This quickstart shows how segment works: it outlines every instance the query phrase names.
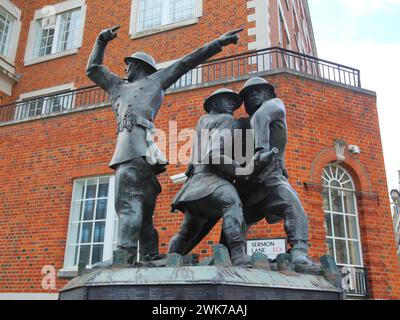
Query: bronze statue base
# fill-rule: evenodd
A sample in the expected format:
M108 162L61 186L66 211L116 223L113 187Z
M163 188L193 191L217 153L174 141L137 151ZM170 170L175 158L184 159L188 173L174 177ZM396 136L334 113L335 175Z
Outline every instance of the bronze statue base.
M193 300L326 300L340 300L344 299L343 291L335 287L322 275L301 274L288 271L283 272L246 268L219 266L181 266L183 267L145 268L116 268L100 269L85 273L74 279L60 291L60 300Z

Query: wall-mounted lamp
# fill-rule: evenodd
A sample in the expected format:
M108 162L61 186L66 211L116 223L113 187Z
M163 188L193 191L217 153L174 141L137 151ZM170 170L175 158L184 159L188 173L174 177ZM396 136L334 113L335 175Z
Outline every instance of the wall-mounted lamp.
M348 147L348 151L353 154L360 154L361 152L359 146L355 145L349 145Z

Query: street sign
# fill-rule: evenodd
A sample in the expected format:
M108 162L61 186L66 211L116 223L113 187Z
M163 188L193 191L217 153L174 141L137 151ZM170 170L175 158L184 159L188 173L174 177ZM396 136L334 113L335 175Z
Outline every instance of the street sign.
M278 238L274 239L267 239L247 240L247 255L251 255L255 253L259 253L266 254L269 259L275 259L277 255L282 253L286 253L287 249L287 244L286 239L282 238Z

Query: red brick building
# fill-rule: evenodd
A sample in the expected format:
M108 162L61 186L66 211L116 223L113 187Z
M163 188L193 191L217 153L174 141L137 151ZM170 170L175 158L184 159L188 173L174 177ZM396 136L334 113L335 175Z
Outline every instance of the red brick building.
M236 0L226 1L194 0L70 0L66 1L46 0L1 0L0 8L0 200L0 298L55 298L57 293L76 272L78 261L86 261L88 265L110 258L115 244L116 217L113 205L113 171L108 168L116 140L114 116L104 93L93 85L85 74L86 63L97 35L101 29L121 24L118 36L107 48L105 64L115 73L123 75L123 58L136 51L144 51L153 55L160 68L230 30L245 26L239 45L227 47L220 55L185 76L167 92L156 126L168 133L166 154L171 164L167 172L159 177L164 190L159 198L154 221L160 233L160 250L165 253L170 239L178 230L183 215L169 213L170 202L181 186L178 181L187 166L175 160L178 150L187 145L190 135L182 130L194 128L203 111L202 106L205 97L218 88L225 87L238 91L251 75L263 76L276 86L277 94L285 103L288 115L289 137L287 164L291 182L300 195L310 221L310 253L315 260L329 251L344 270L352 296L379 299L400 299L400 273L392 224L376 105L376 94L361 87L359 70L318 59L307 2L300 0ZM261 223L250 230L249 239L275 239L285 237L283 226ZM219 240L220 225L195 250L204 256L209 254L211 245ZM242 107L236 117L245 115Z

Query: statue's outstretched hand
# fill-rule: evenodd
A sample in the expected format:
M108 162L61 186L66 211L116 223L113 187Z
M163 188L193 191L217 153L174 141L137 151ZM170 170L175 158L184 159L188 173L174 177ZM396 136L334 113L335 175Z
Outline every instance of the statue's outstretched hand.
M226 46L230 44L237 44L239 40L239 35L237 34L244 30L243 26L242 28L237 29L229 32L223 35L219 38L219 40L222 46Z
M109 42L116 38L117 36L117 30L121 28L121 26L119 25L112 28L101 31L98 37L99 40L105 42Z

